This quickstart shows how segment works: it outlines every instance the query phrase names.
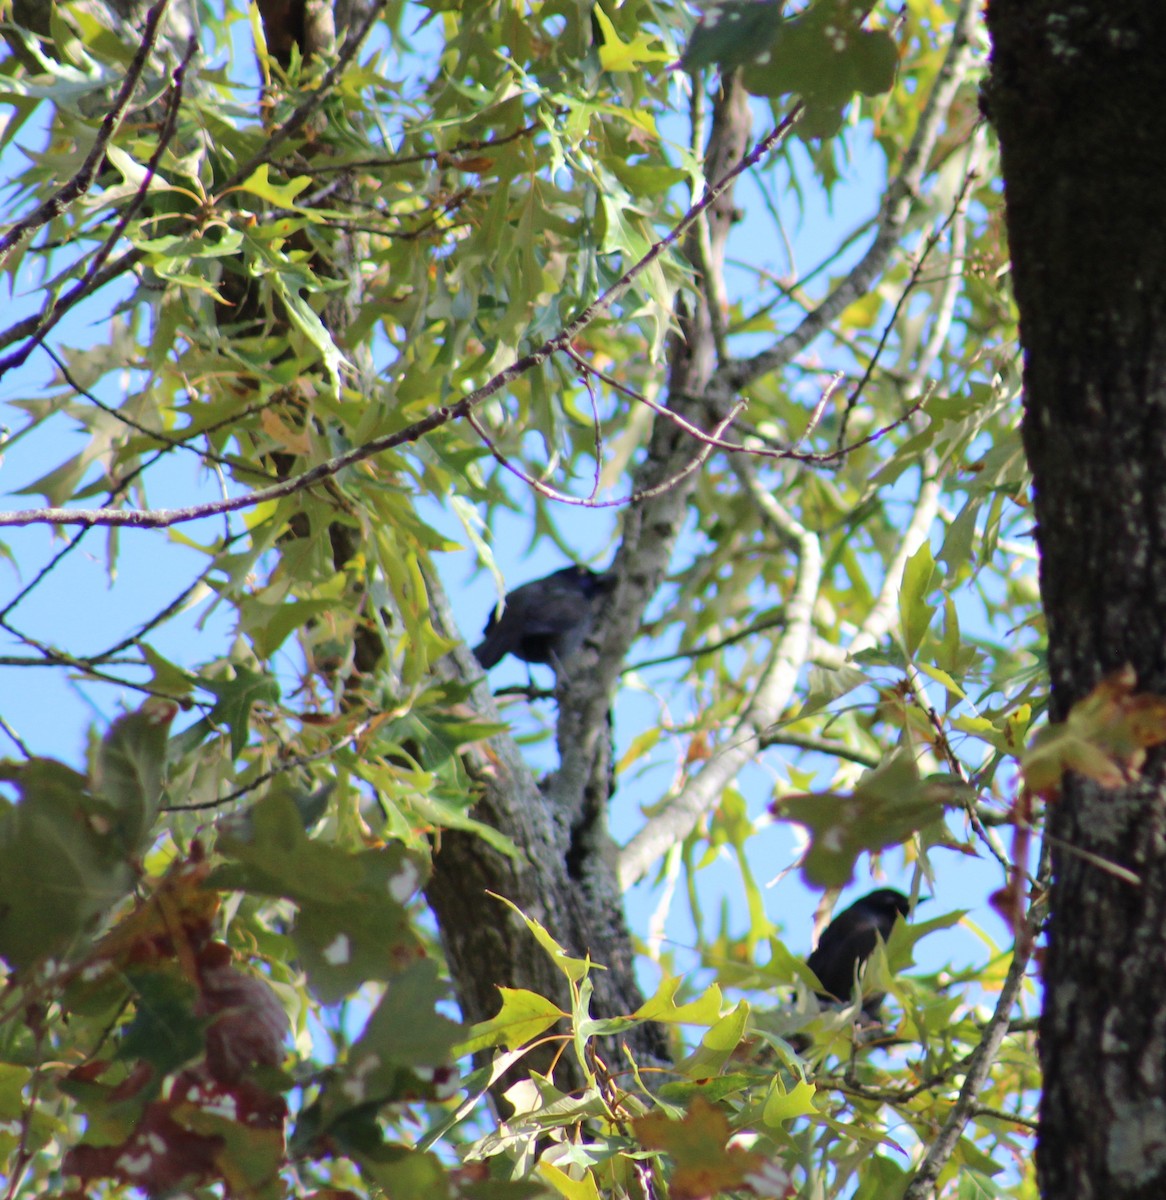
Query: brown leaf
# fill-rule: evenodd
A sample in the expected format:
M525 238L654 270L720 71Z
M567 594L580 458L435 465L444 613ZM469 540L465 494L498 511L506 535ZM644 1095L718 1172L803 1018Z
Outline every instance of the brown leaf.
M749 1175L763 1171L765 1160L761 1155L729 1143L731 1132L726 1114L698 1095L683 1119L675 1121L659 1110L631 1122L639 1139L646 1148L661 1150L672 1158L676 1167L670 1179L669 1193L673 1200L695 1200L740 1187Z
M1136 692L1136 673L1129 665L1103 679L1089 694L1075 704L1064 722L1051 724L1037 732L1021 764L1027 788L1048 800L1059 794L1065 772L1072 770L1110 790L1121 786L1139 776L1149 748L1166 742L1166 697Z

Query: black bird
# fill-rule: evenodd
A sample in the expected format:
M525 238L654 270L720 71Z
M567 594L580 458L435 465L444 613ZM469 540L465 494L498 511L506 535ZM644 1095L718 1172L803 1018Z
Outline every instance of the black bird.
M824 930L816 948L806 960L824 989L817 993L819 1000L831 1003L850 1000L857 970L869 957L876 947L878 938L888 939L898 916L908 916L910 905L908 897L893 889L877 889L861 898L837 916ZM863 1000L862 1011L873 1020L877 1020L884 994L869 995Z
M509 652L526 663L548 664L554 667L570 658L583 644L600 604L615 582L614 575L596 573L584 567L573 565L519 587L506 595L501 618L491 612L484 630L484 640L472 651L483 669L489 670Z

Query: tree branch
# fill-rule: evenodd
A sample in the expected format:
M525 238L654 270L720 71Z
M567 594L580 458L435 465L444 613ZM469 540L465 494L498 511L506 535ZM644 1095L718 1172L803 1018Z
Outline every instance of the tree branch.
M734 394L756 378L784 367L819 335L853 302L867 292L897 247L913 207L942 126L957 93L965 79L972 60L972 41L979 9L978 0L963 0L946 56L899 173L887 191L876 237L869 250L841 283L801 323L774 346L746 360L733 362L717 372L712 387L720 397Z
M795 520L761 484L748 460L734 460L734 467L768 524L793 546L798 559L794 588L785 608L786 627L773 652L757 688L728 742L716 750L697 776L629 841L619 856L619 878L625 890L642 877L659 857L689 834L703 815L715 805L725 787L761 749L764 730L776 723L791 697L800 671L808 659L812 645L813 611L821 581L822 557L818 537Z
M121 124L157 39L169 0L159 0L147 12L140 43L126 71L125 77L110 109L102 119L93 146L76 174L39 206L33 213L17 222L0 241L0 267L6 256L19 242L63 213L66 207L89 189L105 156L107 146Z
M438 408L424 418L392 434L385 435L332 458L282 483L237 496L175 509L130 510L46 508L0 513L0 526L25 526L37 524L121 526L135 528L165 528L206 517L236 511L297 493L334 476L346 468L398 446L415 442L447 423L465 417L489 398L552 356L565 351L590 323L609 309L643 271L681 237L704 211L714 203L746 168L762 158L787 135L802 112L798 105L751 151L742 157L689 209L679 222L601 295L556 334L531 353L519 359L456 404Z
M1010 1016L1021 989L1039 925L1030 912L1027 936L1018 936L1012 961L998 1000L993 1016L986 1027L981 1041L972 1055L958 1098L940 1132L931 1144L914 1177L903 1195L903 1200L923 1200L933 1192L936 1181L954 1150L968 1122L974 1117L977 1107L976 1097L986 1081L1005 1037L1009 1032Z

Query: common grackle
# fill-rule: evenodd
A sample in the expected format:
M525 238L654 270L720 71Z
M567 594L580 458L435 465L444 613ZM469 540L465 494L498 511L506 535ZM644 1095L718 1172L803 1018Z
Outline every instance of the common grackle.
M570 658L581 646L591 628L595 613L614 583L614 575L595 573L587 568L573 565L519 587L506 595L501 617L491 612L484 630L484 640L472 651L483 669L489 670L509 652L527 663L549 664L554 667Z
M890 935L897 917L909 915L910 900L896 889L877 889L861 898L837 916L824 930L816 948L806 960L824 989L816 995L824 1002L847 1001L851 996L857 971L875 949L879 936L885 941ZM862 1005L863 1013L876 1021L885 995L877 994L865 997Z

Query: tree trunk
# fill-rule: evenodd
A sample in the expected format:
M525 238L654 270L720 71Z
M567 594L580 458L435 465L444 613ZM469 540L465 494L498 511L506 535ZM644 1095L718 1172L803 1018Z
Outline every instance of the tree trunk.
M1047 619L1053 719L1059 719L1105 675L1128 663L1136 668L1140 690L1166 693L1166 228L1161 209L1166 187L1166 6L1155 0L991 0L988 17L993 43L992 76L984 97L1001 145L1014 278L1025 358L1024 440L1033 474L1042 595ZM1037 1160L1042 1195L1048 1200L1166 1197L1166 898L1166 758L1153 756L1142 779L1114 793L1071 776L1050 818L1054 876L1040 1048L1045 1079ZM1119 864L1140 878L1136 887L1080 852Z

